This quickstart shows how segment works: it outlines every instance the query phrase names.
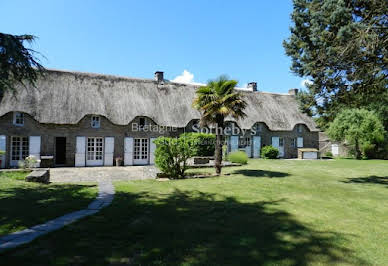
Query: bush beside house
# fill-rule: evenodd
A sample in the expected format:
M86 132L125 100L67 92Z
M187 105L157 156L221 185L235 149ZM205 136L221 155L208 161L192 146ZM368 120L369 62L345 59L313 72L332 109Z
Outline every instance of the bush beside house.
M215 146L215 141L216 137L214 134L198 133L193 132L191 133L185 133L180 135L186 140L189 141L194 153L194 156L214 156Z
M185 172L187 169L187 160L195 155L195 151L194 146L191 138L187 138L182 136L178 138L160 137L153 141L156 145L155 156L155 164L159 167L161 171L169 177L174 178L185 178Z
M276 148L272 146L266 146L262 148L261 153L261 157L265 159L277 159L279 154L279 150Z
M229 153L227 157L228 161L233 162L231 163L247 164L248 161L248 157L246 153L242 151L237 151Z

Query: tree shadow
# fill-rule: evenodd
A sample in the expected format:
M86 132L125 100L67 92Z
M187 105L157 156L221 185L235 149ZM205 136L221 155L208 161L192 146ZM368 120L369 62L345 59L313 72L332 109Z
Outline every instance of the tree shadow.
M278 201L267 201L251 203L242 203L234 198L194 191L194 192L176 190L168 194L146 193L133 193L117 192L112 205L101 212L84 220L66 227L53 235L46 236L31 245L3 255L3 259L13 265L27 260L34 265L44 264L48 265L57 263L59 258L62 264L71 265L230 265L275 265L279 264L296 265L307 265L312 263L329 264L340 263L366 265L366 262L356 257L352 251L340 245L347 241L346 236L333 232L322 232L312 229L298 221L288 212L279 210ZM47 258L51 258L49 264Z
M0 189L0 236L16 231L26 227L30 227L58 217L73 211L79 210L86 207L96 198L96 194L87 189L97 185L59 184L27 184L22 181L17 181L12 186Z
M241 170L236 170L232 173L235 174L240 174L245 176L254 177L261 177L278 178L282 178L288 176L289 176L289 174L284 172L269 171L263 170L245 169L239 169Z
M388 176L377 176L373 175L373 176L362 177L354 178L347 178L347 180L341 182L347 183L351 183L370 184L377 184L384 185L388 187Z

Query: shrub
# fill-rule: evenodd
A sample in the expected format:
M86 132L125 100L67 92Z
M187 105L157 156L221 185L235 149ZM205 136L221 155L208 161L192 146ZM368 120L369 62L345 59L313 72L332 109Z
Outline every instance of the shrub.
M248 157L246 153L242 151L237 151L229 153L227 157L228 161L233 162L231 163L247 164L248 161Z
M180 136L184 138L190 142L194 153L194 156L214 156L215 146L215 135L213 134L199 133L192 132L194 133L185 133Z
M261 157L265 159L277 159L279 154L279 150L276 148L272 146L266 146L262 148L261 153Z
M192 139L187 138L183 137L175 138L164 137L160 137L153 141L156 145L155 156L155 164L159 167L162 172L170 177L175 178L183 178L185 174L185 170L187 169L187 161L189 158L194 156L194 151L193 146Z
M331 151L326 151L328 152L325 152L324 156L327 157L333 157L333 155Z

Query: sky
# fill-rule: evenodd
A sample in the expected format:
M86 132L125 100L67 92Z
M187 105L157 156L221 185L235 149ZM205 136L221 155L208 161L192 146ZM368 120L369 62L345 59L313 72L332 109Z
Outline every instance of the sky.
M239 87L245 87L248 82L256 81L260 91L285 93L291 88L302 88L306 80L296 76L290 71L291 59L286 56L281 42L290 36L292 0L269 1L187 0L174 1L170 0L113 0L109 1L95 0L36 0L32 1L0 0L0 32L14 34L31 34L38 37L32 48L42 53L41 63L48 68L80 71L143 78L153 78L155 71L164 71L166 79L187 83L204 83L225 73L230 78L239 81Z

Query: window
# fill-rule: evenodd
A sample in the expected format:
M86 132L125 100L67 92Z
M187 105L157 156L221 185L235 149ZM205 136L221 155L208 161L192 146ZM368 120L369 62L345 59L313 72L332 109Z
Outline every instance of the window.
M148 159L148 139L134 139L134 159L137 160L144 160Z
M29 138L27 137L18 137L12 136L11 139L11 161L15 161L24 160L29 154ZM17 165L12 165L15 166Z
M284 138L279 138L279 146L282 147L284 146Z
M259 123L255 125L255 130L258 132L262 132L262 125L263 124Z
M297 139L296 138L292 138L292 141L291 146L295 148L296 146L297 148Z
M197 120L193 122L193 130L198 129L200 129L200 125L199 120Z
M297 146L298 148L302 148L303 146L303 138L302 137L298 137L297 140Z
M94 128L100 128L100 117L98 116L92 116L91 121L91 127Z
M248 146L251 146L251 138L249 137L244 137L240 136L239 139L239 148L244 148Z
M140 128L144 128L145 124L145 122L146 122L144 117L140 117L139 120L139 126Z
M87 141L87 160L102 160L103 158L103 138L99 137L95 138L88 138Z
M23 126L24 124L24 113L18 112L14 112L13 120L13 124L19 126Z
M300 123L297 127L297 131L298 133L302 133L303 131L303 125L300 125Z

